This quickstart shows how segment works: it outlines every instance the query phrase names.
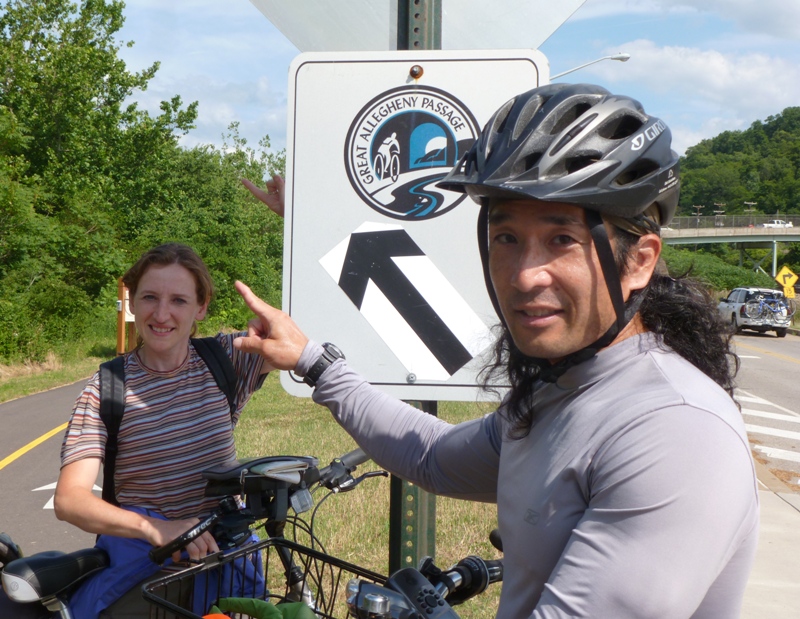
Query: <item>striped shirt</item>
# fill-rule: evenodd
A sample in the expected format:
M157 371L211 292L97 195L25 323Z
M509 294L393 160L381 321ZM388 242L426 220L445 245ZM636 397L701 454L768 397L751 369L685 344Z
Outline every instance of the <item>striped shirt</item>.
M240 334L218 334L217 338L232 360L237 377L235 397L236 410L232 420L228 402L205 363L190 344L190 354L180 368L167 372L158 372L144 366L135 351L127 354L124 361L125 383L125 410L119 430L115 478L116 497L120 504L156 510L168 519L182 519L207 514L217 507L219 499L203 497L205 484L200 471L236 460L233 430L242 410L253 393L263 384L262 357L233 349L232 340ZM61 448L61 467L84 458L104 458L108 432L99 414L99 371L91 378L75 405Z

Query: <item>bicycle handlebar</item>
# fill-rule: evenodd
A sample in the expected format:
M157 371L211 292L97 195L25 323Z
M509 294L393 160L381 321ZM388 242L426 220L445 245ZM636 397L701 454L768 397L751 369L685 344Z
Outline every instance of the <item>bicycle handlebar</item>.
M369 457L362 449L358 448L334 459L328 466L322 468L310 467L303 474L300 485L293 486L296 489L318 483L333 491L346 490L352 489L362 479L354 480L351 475L358 465L369 461ZM149 553L150 558L156 563L160 564L176 552L182 550L195 539L216 525L224 516L238 511L238 505L231 499L221 501L220 510L216 511L195 526L163 546L152 549ZM382 472L366 473L364 477L386 474ZM250 525L254 520L243 515L243 519Z
M458 614L451 608L483 592L489 584L503 581L503 560L486 560L476 556L468 556L447 570L439 570L429 557L423 560L419 569L404 568L396 572L382 585L355 579L351 580L347 588L348 594L347 605L352 616L362 619L374 617L424 617L432 619L458 619ZM375 600L380 600L383 607L382 614L373 613Z
M335 459L329 465L320 469L309 468L303 478L308 486L318 482L329 489L333 489L341 485L356 468L358 466L370 460L369 456L361 449L358 448Z

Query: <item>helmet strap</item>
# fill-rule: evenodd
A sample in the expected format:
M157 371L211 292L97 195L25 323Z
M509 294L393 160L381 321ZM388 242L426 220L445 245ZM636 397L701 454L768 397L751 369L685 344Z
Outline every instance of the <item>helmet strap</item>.
M481 198L481 207L479 212L477 233L479 249L483 270L486 288L496 313L504 328L507 328L494 288L491 278L489 267L489 247L488 230L489 202L489 198Z
M557 364L541 363L540 381L549 382L556 382L568 369L585 361L596 355L598 351L610 345L617 336L631 320L638 310L643 299L643 295L632 293L627 306L624 300L621 284L615 258L609 237L601 216L598 212L586 209L587 222L596 250L609 294L615 313L616 319L609 329L597 340L588 346L569 355Z
M630 320L625 318L625 304L618 269L606 228L599 213L593 210L586 210L586 217L598 256L600 264L616 316L616 322L602 339L607 337L613 330L613 334L604 346L609 344Z

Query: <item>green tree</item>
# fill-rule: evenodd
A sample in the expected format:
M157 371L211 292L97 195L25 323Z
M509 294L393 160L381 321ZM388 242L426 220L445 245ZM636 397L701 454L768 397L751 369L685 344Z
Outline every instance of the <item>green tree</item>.
M790 107L764 121L756 121L745 131L727 131L688 149L681 161L682 183L680 206L682 214L693 214L693 204L709 207L715 203L725 203L727 214L741 213L746 207L745 202L756 202L758 210L765 214L800 212L800 107Z
M0 299L13 306L0 329L15 334L15 348L0 348L0 356L40 356L51 343L70 339L92 320L92 307L129 261L124 232L131 225L130 208L137 212L152 205L144 191L125 193L134 186L153 186L159 174L159 163L177 153L179 133L189 131L196 117L197 104L184 107L179 97L162 104L162 112L155 118L124 102L135 90L144 89L157 70L157 63L139 73L129 72L118 54L121 44L114 38L123 23L122 1L86 0L77 5L64 0L7 0L0 7L0 194L8 197L0 214L0 252L4 258L0 273Z

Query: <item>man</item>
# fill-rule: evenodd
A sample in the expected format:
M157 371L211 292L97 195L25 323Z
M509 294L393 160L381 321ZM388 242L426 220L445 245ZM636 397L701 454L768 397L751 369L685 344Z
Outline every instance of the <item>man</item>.
M733 398L729 335L707 294L686 279L675 280L660 272L660 227L672 219L678 200L678 164L665 123L644 113L638 102L590 85L550 85L522 94L498 109L476 143L440 186L466 192L480 203L479 242L487 287L503 326L490 374L501 374L512 387L495 414L453 426L379 392L350 369L335 347L310 342L288 316L264 304L242 283L236 285L258 317L236 347L262 354L273 367L293 370L315 387L314 400L329 407L338 421L382 467L437 494L496 503L505 552L505 573L498 618L529 617L738 617L757 542L758 512L756 477L741 416Z

